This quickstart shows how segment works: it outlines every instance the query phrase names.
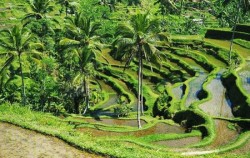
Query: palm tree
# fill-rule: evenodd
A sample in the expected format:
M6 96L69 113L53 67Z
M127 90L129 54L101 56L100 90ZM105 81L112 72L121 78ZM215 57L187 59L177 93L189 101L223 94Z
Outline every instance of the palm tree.
M67 12L68 14L67 10L68 12L69 2L68 0L57 0L57 2L56 3L61 5L62 9L60 11L60 15L62 13L63 9L64 6L65 8L65 13L67 18Z
M21 78L22 82L21 92L22 96L22 104L25 105L26 103L25 87L24 82L24 78L22 65L22 61L21 56L25 53L31 53L30 44L35 38L26 28L22 28L17 26L15 26L11 29L2 30L0 33L1 36L0 41L0 46L7 52L5 53L1 53L0 56L7 56L7 60L5 62L3 66L0 70L1 75L7 67L17 58L18 60L20 71Z
M27 1L32 11L31 13L27 13L23 19L22 21L25 21L24 26L31 22L32 20L33 19L38 20L44 18L46 15L48 13L52 11L53 11L53 7L54 6L50 5L51 0L29 0Z
M143 114L143 103L142 80L142 67L143 57L147 61L155 62L159 62L159 51L157 46L167 45L167 42L160 42L160 40L166 40L167 38L164 33L159 33L158 24L157 20L149 20L149 14L143 14L139 13L133 16L128 23L120 24L119 25L116 32L117 38L114 42L113 46L116 50L116 58L121 60L125 58L127 61L125 67L129 65L133 58L137 58L139 62L138 65L138 85L137 108L137 114L138 128L141 128L140 115Z
M228 6L230 3L234 3L236 6L234 7L238 9L234 11L236 12L236 13L234 18L232 22L233 22L233 28L231 40L230 44L229 57L229 64L231 67L231 62L233 46L233 42L235 35L236 28L238 21L239 23L240 14L242 11L243 15L246 15L250 10L249 11L250 5L250 1L248 0L225 0L223 1L222 2L224 6Z
M83 86L83 88L85 105L86 105L85 108L82 113L84 115L87 111L89 109L89 105L90 93L89 79L94 73L94 68L93 63L92 63L95 58L94 52L93 54L90 49L89 51L87 47L86 48L81 51L81 50L76 51L78 58L80 72L76 75L73 81L73 85L74 84L80 81L80 83L81 87L79 87L81 90Z
M89 76L91 76L91 71L89 70L89 66L96 56L98 54L100 55L101 44L99 42L99 38L100 38L97 33L97 32L100 28L100 24L92 22L90 17L88 18L84 17L82 13L77 13L74 18L65 18L67 19L66 28L66 37L64 38L60 41L60 45L66 48L66 52L69 52L77 55L78 66L77 67L79 72L76 76L74 80L76 81L80 80L83 88L84 92L86 107L84 111L83 110L83 115L84 115L89 107L89 94L90 96L89 87Z

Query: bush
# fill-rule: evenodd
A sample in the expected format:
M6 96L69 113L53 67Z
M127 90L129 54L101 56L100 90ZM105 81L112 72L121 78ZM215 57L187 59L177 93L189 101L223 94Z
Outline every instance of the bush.
M165 91L163 94L158 97L154 105L153 109L153 113L154 117L159 116L163 116L165 118L171 118L171 112L170 114L169 107L171 106L170 102L172 99L171 95L170 97Z
M120 102L118 106L114 108L114 112L117 117L124 117L129 115L129 114L132 110L132 109L129 105L124 102Z

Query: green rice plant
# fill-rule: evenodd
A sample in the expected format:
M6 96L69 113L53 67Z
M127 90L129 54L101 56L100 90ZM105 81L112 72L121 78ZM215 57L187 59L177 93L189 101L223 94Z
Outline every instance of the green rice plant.
M196 72L194 69L189 66L189 64L181 60L169 53L166 53L165 51L164 56L165 57L171 61L171 62L175 62L176 63L180 66L188 73L192 76L194 76Z
M181 56L190 58L192 59L200 65L206 70L209 72L210 72L216 67L210 63L205 57L199 54L197 54L192 51L187 50L185 49L177 48L173 48L173 50L172 50L174 54L177 54Z
M233 42L240 45L240 46L244 47L248 49L250 49L250 41L245 40L241 39L234 39Z

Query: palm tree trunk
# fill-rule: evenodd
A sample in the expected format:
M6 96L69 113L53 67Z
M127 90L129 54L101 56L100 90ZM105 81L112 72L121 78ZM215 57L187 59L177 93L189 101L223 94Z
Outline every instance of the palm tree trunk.
M232 54L231 56L233 47L233 42L235 34L236 26L236 22L233 27L233 31L232 36L230 41L230 45L229 56L229 66L231 66L231 62Z
M141 77L142 71L142 62L141 49L141 45L139 45L138 56L139 54L139 58L138 73L138 95L137 99L138 97L137 104L137 116L138 128L141 128L141 123L140 119L141 109L140 111L141 105L141 88L142 90L141 84L142 86L141 81L141 79L142 75Z
M235 18L233 29L232 36L230 42L229 58L229 65L231 68L231 62L232 54L233 46L233 42L235 35L236 26L238 22L240 10L240 7L238 3L238 10L237 14Z
M24 78L22 69L21 58L21 53L18 53L18 56L20 68L21 77L22 83L22 95L21 93L22 97L22 105L26 105L26 98L25 91Z
M85 75L84 80L85 84L84 82L85 88L85 98L86 106L84 110L82 115L85 115L87 111L88 108L89 110L89 90L88 77L86 76Z
M143 68L143 61L142 56L142 52L140 49L141 63L141 83L140 81L141 85L141 99L140 97L141 102L140 100L141 106L141 115L144 115L144 106L143 103L144 105L143 98L143 80L142 82L143 76L143 72L142 74Z
M183 5L183 0L181 0L180 12L179 15L183 14L182 13Z
M68 6L65 6L65 8L66 18L68 16L67 9L68 11Z

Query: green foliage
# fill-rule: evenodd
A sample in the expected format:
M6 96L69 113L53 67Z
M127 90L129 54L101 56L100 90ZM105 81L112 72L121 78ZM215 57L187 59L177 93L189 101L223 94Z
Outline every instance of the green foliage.
M236 21L236 23L240 23L249 22L249 6L250 8L249 2L248 2L244 0L226 0L222 1L218 0L214 2L213 8L215 16L219 19L220 26L223 27L229 26L232 27Z
M153 112L154 116L164 116L164 118L171 118L171 114L169 110L170 105L170 101L173 99L165 92L163 92L157 99L154 105Z
M118 118L120 117L124 117L129 115L129 114L132 110L132 108L126 103L126 99L125 97L121 96L118 101L118 107L117 105L114 109L114 113Z

